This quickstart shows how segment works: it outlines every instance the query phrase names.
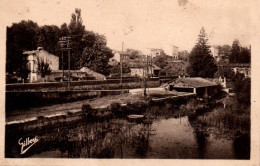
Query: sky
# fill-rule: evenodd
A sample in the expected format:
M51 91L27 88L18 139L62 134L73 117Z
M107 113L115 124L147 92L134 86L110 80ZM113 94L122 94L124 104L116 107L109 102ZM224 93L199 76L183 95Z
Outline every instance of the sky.
M206 0L117 0L26 0L17 0L12 3L8 0L2 0L2 5L0 5L1 15L3 25L9 26L22 20L31 20L38 23L38 25L55 25L59 26L64 23L69 24L71 16L75 9L80 7L82 16L83 22L87 29L105 35L107 39L108 45L111 49L118 50L122 50L122 42L124 42L124 49L129 48L137 49L143 51L147 48L163 48L167 45L175 45L181 50L191 50L195 44L200 30L203 25L208 36L210 45L222 45L227 44L231 45L234 40L238 39L243 47L250 45L250 27L251 23L250 14L250 2L242 0L231 0L227 1L219 0L210 1Z

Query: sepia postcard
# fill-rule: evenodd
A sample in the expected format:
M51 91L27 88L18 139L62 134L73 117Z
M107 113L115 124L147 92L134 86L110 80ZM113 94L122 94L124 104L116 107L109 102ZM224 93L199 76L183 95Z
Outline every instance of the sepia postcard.
M232 0L228 1L186 0L77 0L18 0L12 1L2 0L0 5L1 27L1 91L1 123L0 165L138 165L249 165L255 166L260 165L259 153L260 149L259 107L260 81L258 70L259 52L257 37L260 17L258 13L259 4L255 1Z

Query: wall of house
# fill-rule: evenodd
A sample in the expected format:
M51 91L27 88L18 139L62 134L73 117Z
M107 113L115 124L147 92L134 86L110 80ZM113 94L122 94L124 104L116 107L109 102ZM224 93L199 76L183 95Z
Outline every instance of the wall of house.
M48 51L41 50L39 52L38 50L37 57L39 57L40 58L49 64L50 69L54 71L59 70L59 57L56 56L47 52Z
M145 71L141 68L131 68L131 76L136 76L143 77L143 72Z
M38 60L40 60L44 61L44 62L49 64L50 69L53 71L55 71L59 70L59 57L56 56L47 52L47 51L42 50L42 48L39 48L36 50L24 52L26 53L23 53L28 55L27 58L28 61L27 66L30 71L29 75L28 73L28 78L29 82L35 82L39 81L38 79L42 80L42 78L41 77L37 75L38 65Z
M251 69L247 67L234 67L232 68L235 73L238 73L236 72L243 74L244 74L245 77L251 77Z
M83 67L79 70L86 73L87 73L87 74L92 76L95 77L96 80L106 80L106 77L102 74L101 74L89 69L90 68L84 67Z

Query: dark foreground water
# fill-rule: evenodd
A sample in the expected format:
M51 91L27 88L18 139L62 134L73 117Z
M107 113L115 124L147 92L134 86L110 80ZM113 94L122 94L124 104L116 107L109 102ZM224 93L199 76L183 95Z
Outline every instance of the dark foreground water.
M98 122L83 122L69 126L64 126L59 128L55 128L50 131L46 130L27 134L7 132L6 139L6 157L23 157L44 158L48 157L55 158L158 158L181 159L237 159L242 158L247 159L249 155L247 141L242 138L236 139L230 139L221 137L217 137L212 134L205 134L196 130L191 126L187 116L179 118L167 118L158 116L149 121L139 122L130 121L126 119L109 119ZM29 143L21 150L23 141L26 144L26 137ZM160 109L159 106L153 109Z

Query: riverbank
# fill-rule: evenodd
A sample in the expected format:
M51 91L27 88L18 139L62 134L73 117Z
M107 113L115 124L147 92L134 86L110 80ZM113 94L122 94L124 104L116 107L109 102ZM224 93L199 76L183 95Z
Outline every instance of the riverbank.
M194 125L192 120L184 114L190 113L184 110L184 106L192 108L196 111L207 107L199 105L205 102L197 99L190 95L179 97L173 96L153 101L154 98L145 98L141 95L122 94L118 96L107 96L99 99L87 100L83 105L78 112L68 111L62 115L50 117L37 116L37 120L18 124L7 125L6 130L6 135L9 139L6 143L6 157L51 157L86 158L162 158L217 159L248 159L248 146L244 143L249 140L244 137L239 137L234 139L225 137L217 138L214 132L206 133ZM24 154L20 154L20 147L17 143L17 139L36 138L40 141ZM131 114L135 114L144 115L145 118L140 121L132 121L127 117ZM191 104L191 101L195 104L200 107L195 107ZM102 103L105 99L107 103Z
M152 89L147 89L148 95L147 99L141 95L143 94L137 93L133 94L129 93L120 94L120 95L107 96L96 98L85 100L54 105L36 108L24 109L15 110L11 112L6 113L6 125L16 124L20 124L25 123L32 121L38 121L37 118L49 118L60 117L64 116L68 117L68 114L72 115L73 114L80 114L82 111L82 107L83 103L88 104L94 110L102 110L101 112L108 108L111 104L116 103L122 106L130 105L134 106L136 102L137 103L144 103L148 104L148 103L152 98L156 98L151 96L156 92ZM165 91L161 93L168 96L168 98L183 98L193 96L193 94L177 92L167 92ZM164 98L156 102L167 100L167 98Z

